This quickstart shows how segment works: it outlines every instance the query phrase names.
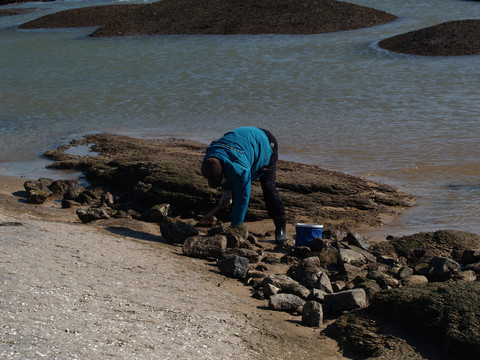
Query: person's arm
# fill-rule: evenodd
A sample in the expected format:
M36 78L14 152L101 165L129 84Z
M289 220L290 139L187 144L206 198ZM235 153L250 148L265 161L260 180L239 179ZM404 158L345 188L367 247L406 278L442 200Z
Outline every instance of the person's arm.
M233 205L231 217L231 226L241 225L243 223L248 206L249 202L251 186L250 172L245 171L242 177L238 178L233 184Z

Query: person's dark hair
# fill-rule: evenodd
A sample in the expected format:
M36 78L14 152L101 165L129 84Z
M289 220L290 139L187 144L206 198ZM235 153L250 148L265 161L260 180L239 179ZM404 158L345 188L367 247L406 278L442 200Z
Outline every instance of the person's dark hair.
M222 165L218 159L212 157L204 160L201 168L201 172L204 177L208 180L208 185L212 188L218 188L221 184L223 172Z

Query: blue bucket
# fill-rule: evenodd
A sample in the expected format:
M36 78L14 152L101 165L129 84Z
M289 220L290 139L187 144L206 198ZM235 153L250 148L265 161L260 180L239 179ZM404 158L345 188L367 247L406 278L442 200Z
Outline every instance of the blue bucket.
M296 231L295 246L309 246L311 240L315 238L322 237L322 233L323 225L311 224L299 223L295 224Z

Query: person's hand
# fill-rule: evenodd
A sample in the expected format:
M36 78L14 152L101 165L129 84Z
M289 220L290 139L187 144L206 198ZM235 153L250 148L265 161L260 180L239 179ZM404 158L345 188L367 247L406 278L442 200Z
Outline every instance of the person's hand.
M220 200L220 204L221 206L226 208L230 206L232 203L232 193L227 191L225 192L224 192Z

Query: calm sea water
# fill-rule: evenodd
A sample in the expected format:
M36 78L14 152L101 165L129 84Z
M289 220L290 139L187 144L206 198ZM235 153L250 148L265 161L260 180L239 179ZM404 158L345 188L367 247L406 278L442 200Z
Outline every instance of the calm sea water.
M40 157L43 152L84 134L98 132L108 132L147 137L179 136L209 142L235 126L252 125L268 128L279 138L281 158L317 165L393 185L418 195L417 204L394 223L379 231L398 234L441 229L459 229L480 233L480 81L480 56L444 57L433 58L389 53L378 48L375 44L383 38L447 21L480 17L480 2L449 0L356 0L352 2L394 13L400 19L389 24L354 31L304 36L271 35L249 36L164 36L90 40L87 36L93 29L42 30L26 31L16 29L17 24L65 8L110 3L78 0L50 3L15 4L7 7L34 7L40 10L32 14L0 18L0 173L9 175L65 177L43 168L47 162Z

